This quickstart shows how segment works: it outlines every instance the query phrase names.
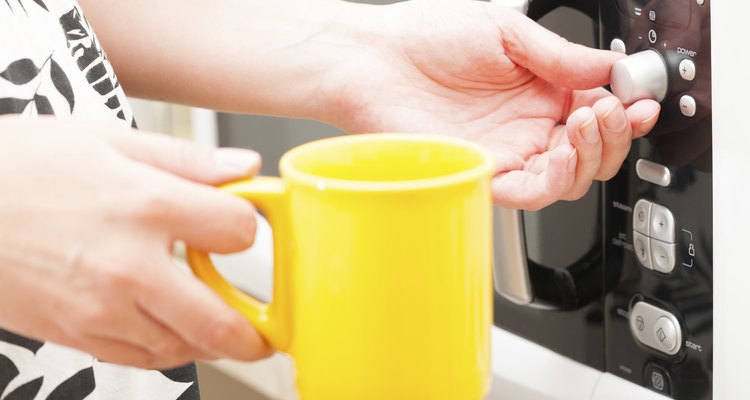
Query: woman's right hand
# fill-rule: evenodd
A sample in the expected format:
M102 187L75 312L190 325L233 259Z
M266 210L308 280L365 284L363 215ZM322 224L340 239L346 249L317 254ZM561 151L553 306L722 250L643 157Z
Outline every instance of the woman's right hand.
M0 310L0 327L32 338L51 341L85 351L104 361L146 368L170 368L196 359L233 358L251 361L271 354L268 346L247 321L198 280L174 263L171 252L176 240L195 248L219 254L244 250L253 243L255 230L254 208L245 201L208 186L254 175L261 165L258 154L245 150L202 147L159 135L130 132L126 129L55 120L27 120L10 117L0 119Z

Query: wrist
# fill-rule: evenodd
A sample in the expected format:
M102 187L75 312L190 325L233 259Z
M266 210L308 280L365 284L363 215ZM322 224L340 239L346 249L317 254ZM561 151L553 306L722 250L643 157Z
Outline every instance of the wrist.
M366 66L370 64L362 60L382 57L389 41L385 13L388 7L351 3L343 1L334 1L329 3L326 12L327 18L316 33L305 39L303 54L313 54L306 69L313 73L306 77L310 91L304 98L308 100L303 117L317 120L337 126L341 114L356 112L351 108L357 108L350 93L363 85L357 84L369 76Z

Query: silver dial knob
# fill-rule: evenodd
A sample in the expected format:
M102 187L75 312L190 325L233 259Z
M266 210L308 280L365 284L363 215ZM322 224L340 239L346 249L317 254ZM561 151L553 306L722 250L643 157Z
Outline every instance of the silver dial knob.
M626 57L616 62L611 70L611 87L614 94L626 105L642 99L652 99L660 102L666 97L668 82L666 65L661 55L656 50L645 50Z

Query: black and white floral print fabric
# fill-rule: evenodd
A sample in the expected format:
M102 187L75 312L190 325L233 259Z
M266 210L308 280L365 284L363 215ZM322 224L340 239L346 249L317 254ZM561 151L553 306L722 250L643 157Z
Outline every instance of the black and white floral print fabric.
M16 114L25 117L53 115L59 118L77 118L120 121L126 126L136 126L123 91L105 54L75 0L0 0L0 115ZM43 343L0 329L0 400L198 400L199 394L194 365L167 371L146 371L102 362L90 355L51 343Z
M52 115L61 117L76 116L91 118L116 118L134 126L134 119L121 87L108 60L90 26L76 3L71 0L0 0L0 114L20 114L25 116Z

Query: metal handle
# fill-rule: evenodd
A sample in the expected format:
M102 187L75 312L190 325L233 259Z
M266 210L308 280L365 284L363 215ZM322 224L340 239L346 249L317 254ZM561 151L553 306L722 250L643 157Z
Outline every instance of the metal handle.
M496 243L493 265L494 273L494 282L497 292L514 303L521 305L530 305L533 299L533 295L530 282L524 236L522 211L496 207L493 218L494 232Z

